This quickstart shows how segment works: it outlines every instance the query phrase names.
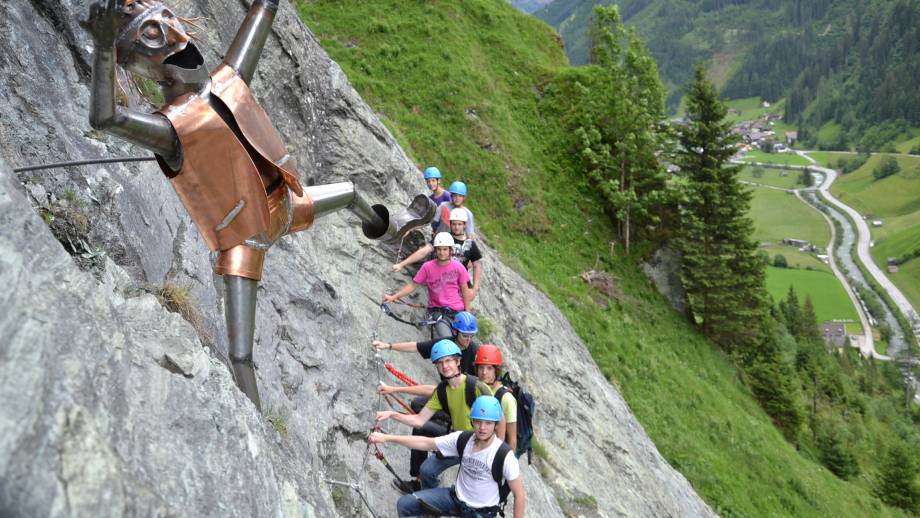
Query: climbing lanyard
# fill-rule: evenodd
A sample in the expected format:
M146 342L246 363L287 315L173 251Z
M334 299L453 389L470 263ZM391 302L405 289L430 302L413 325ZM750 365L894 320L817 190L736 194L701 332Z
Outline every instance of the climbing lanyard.
M419 384L410 378L405 374L395 368L392 363L388 362L383 365L388 371L401 381L407 386L416 386Z
M368 442L373 445L375 457L380 461L395 478L397 483L400 487L400 489L408 493L412 492L411 486L399 476L393 467L387 460L377 444ZM376 425L371 433L380 431L380 426Z

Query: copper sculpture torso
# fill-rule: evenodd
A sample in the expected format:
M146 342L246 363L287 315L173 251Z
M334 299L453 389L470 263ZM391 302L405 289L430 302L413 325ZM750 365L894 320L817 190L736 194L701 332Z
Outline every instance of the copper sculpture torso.
M198 229L212 250L227 250L254 236L270 233L270 216L266 193L286 186L301 197L303 192L280 137L262 108L257 104L248 87L232 68L222 64L212 74L211 95L185 94L158 110L172 122L182 147L182 166L178 172L174 171L163 161L159 161L162 170L168 176ZM228 124L214 106L217 102L223 104L232 120Z

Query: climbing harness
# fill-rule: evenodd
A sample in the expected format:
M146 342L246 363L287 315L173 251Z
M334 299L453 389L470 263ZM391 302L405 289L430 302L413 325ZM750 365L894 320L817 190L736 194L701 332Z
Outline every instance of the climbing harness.
M152 156L148 157L144 156L138 156L134 157L124 157L102 158L83 160L31 165L18 168L13 168L12 172L17 173L37 170L58 168L87 165L112 163L152 161L157 159Z
M427 319L415 322L403 318L398 315L390 308L388 303L382 303L381 307L384 313L388 316L399 322L419 328L426 326L431 326L436 324L443 320L443 316L439 315L434 319Z

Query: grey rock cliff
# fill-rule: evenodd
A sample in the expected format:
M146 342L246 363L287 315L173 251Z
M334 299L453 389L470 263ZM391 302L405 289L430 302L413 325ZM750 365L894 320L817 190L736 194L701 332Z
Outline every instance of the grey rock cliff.
M383 316L372 300L409 278L388 273L398 249L364 240L353 217L345 212L320 220L309 232L285 238L270 251L259 296L255 358L266 416L260 415L235 386L226 367L221 285L211 272L211 256L167 181L152 163L45 170L13 175L10 167L83 158L136 155L143 151L90 130L87 120L90 42L78 25L87 5L77 0L0 2L0 280L4 288L0 301L0 516L367 516L357 492L326 481L358 482L379 516L394 516L397 496L383 467L366 453L364 441L379 403L373 387L383 376L368 343L373 335L389 340L423 338L418 331ZM504 346L513 373L524 381L538 399L538 437L549 456L523 468L529 516L705 516L713 514L682 476L664 461L619 394L606 381L567 321L548 299L485 248L483 291L474 309L495 324L494 339ZM418 171L288 5L284 2L252 87L282 134L306 181L323 183L351 178L371 198L397 208L423 189ZM216 64L247 7L235 0L182 2L183 15L199 16L209 63ZM433 382L432 366L413 355L383 355L417 379ZM165 285L187 293L190 303L171 306L155 296ZM408 452L389 445L383 448L402 474L407 470Z

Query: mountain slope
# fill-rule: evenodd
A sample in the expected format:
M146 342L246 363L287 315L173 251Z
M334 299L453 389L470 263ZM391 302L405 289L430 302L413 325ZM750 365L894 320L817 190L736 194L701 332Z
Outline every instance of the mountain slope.
M819 128L829 123L842 124L847 130L834 146L841 149L854 146L878 150L892 141L910 138L909 127L920 126L920 95L915 87L920 80L920 0L818 0L806 2L798 0L583 0L557 0L534 14L558 29L565 41L568 54L573 63L586 63L590 43L586 32L594 4L617 4L624 19L646 41L671 92L670 105L674 108L696 62L705 62L710 74L727 98L761 97L771 101L786 97L786 120L803 125L803 138L814 143Z
M728 516L794 515L803 516L896 514L872 496L866 484L841 481L785 441L739 380L739 374L724 355L705 340L652 289L632 258L623 257L617 246L611 256L612 229L592 186L577 174L579 167L567 123L576 94L575 82L591 80L592 68L568 68L556 38L545 26L505 6L483 0L414 4L377 0L368 2L300 2L300 14L420 166L437 165L449 180L462 179L471 187L469 201L488 242L499 250L503 259L542 289L568 318L609 381L618 387L664 456L683 473L717 513ZM601 269L612 276L602 292L582 281L582 272ZM572 399L592 390L577 379L561 378L560 384L576 386ZM612 485L630 477L628 472L607 474ZM540 314L525 317L540 322ZM527 336L514 337L526 344Z

